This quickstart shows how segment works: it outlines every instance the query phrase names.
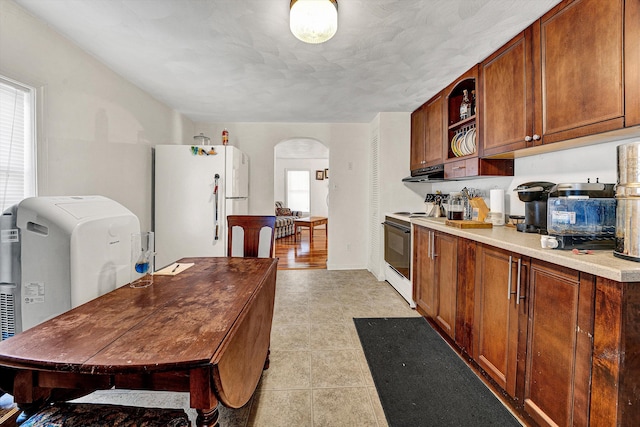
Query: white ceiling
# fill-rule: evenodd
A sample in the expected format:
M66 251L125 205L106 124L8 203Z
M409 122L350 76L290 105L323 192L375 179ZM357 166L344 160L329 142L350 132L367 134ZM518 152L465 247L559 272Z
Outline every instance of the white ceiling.
M466 70L495 50L556 4L560 0L339 0L339 27L336 36L325 44L313 45L300 42L290 32L288 22L289 0L15 0L23 7L46 22L121 75L158 99L196 121L209 122L370 122L378 112L411 112Z

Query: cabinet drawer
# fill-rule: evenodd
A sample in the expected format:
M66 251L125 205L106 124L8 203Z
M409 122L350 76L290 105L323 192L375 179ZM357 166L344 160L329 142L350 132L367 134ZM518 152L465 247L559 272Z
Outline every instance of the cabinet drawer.
M473 176L478 176L478 158L473 158L471 159L467 159L446 163L444 173L445 179L456 178L461 178Z

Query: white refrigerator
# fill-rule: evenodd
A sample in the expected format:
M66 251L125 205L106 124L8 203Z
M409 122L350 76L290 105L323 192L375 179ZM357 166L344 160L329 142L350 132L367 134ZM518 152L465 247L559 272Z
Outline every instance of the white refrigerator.
M159 145L155 147L154 164L154 225L156 256L155 263L156 269L160 269L184 257L209 257L226 256L227 246L227 236L226 215L244 215L248 213L248 171L249 161L247 155L234 146L207 146Z

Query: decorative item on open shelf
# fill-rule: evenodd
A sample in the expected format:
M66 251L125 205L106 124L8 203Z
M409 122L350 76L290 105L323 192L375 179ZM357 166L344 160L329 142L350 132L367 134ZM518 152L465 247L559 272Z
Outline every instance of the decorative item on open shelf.
M456 130L451 141L451 151L455 157L460 157L475 154L477 146L476 141L476 127L475 123L470 123L469 125L463 126Z

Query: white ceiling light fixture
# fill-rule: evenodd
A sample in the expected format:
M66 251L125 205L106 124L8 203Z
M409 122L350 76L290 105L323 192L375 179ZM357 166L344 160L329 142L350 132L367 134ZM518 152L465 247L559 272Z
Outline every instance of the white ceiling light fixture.
M295 37L302 41L307 43L316 44L325 42L333 37L337 30L337 13L338 7L337 0L291 0L290 5L290 28Z

